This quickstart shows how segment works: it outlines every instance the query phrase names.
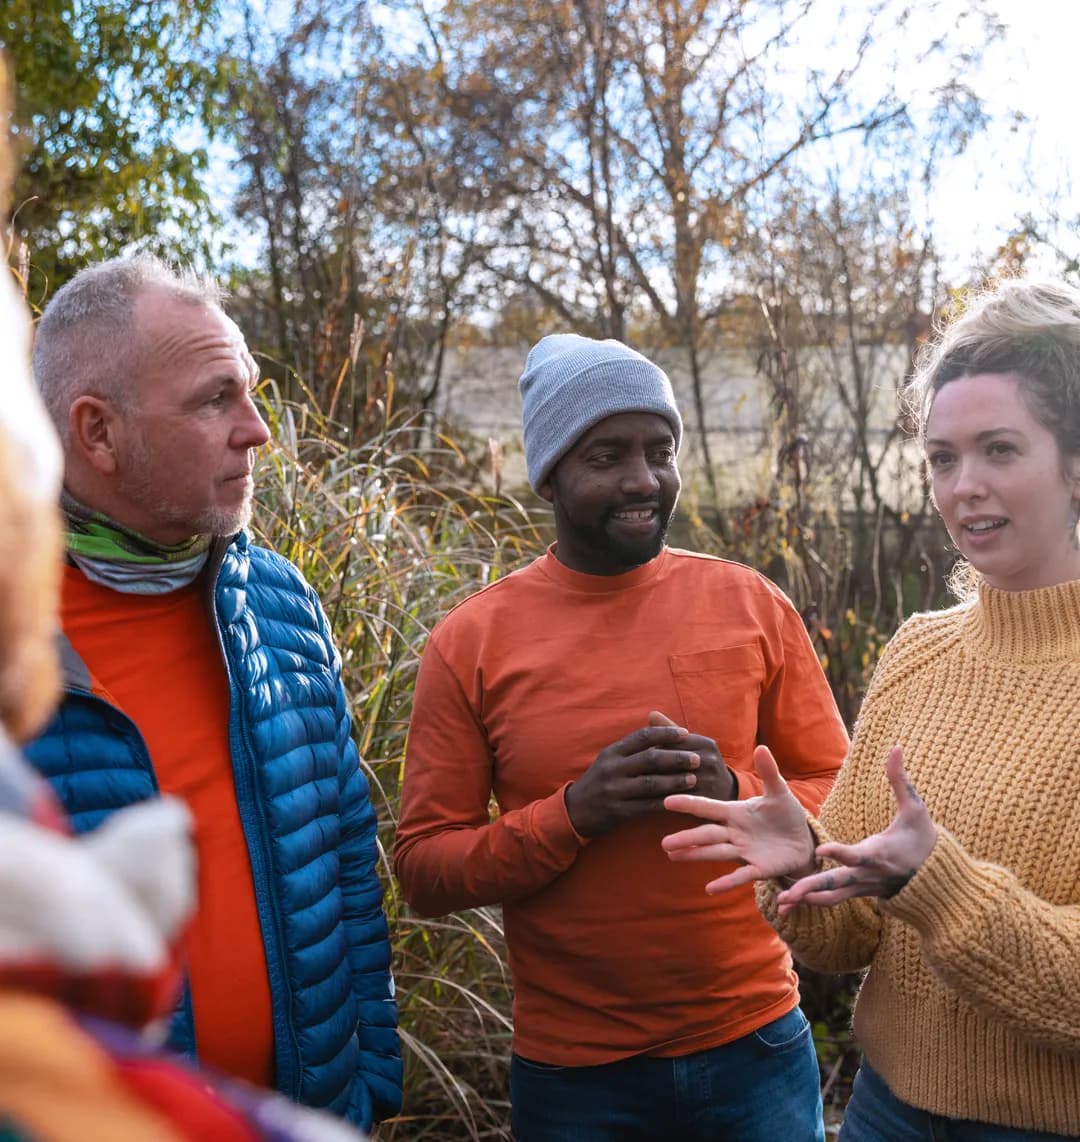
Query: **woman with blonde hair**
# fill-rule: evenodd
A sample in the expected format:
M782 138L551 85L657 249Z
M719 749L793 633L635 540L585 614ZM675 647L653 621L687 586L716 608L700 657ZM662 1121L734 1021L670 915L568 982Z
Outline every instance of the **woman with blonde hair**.
M971 574L967 596L951 610L915 615L902 625L878 664L856 726L851 753L817 821L790 795L768 751L759 747L754 761L766 784L763 796L732 804L683 795L667 798L666 807L710 821L667 837L663 844L673 860L732 861L737 866L706 886L713 893L757 879L759 906L801 962L821 972L867 971L855 1007L854 1028L865 1054L841 1132L842 1142L954 1139L991 1142L1080 1136L1080 594L1080 292L1060 284L1011 281L979 295L928 349L910 389L935 504Z

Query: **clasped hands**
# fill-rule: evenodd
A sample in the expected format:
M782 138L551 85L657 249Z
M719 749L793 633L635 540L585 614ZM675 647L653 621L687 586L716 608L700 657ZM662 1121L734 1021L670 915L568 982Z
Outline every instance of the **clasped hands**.
M894 746L887 755L886 772L898 809L888 828L855 844L826 843L815 847L804 808L791 793L769 749L760 745L754 752L754 765L763 783L763 794L744 801L720 802L689 794L668 795L663 804L668 810L696 816L708 822L666 836L662 843L671 860L737 862L740 867L707 883L706 892L716 894L756 880L770 878L793 882L776 897L780 916L800 904L828 906L856 896L889 897L899 892L928 858L937 839L937 827L904 770L902 747ZM820 860L833 861L837 867L820 869Z
M713 739L691 733L659 711L650 712L647 725L604 749L582 775L568 787L564 796L568 815L575 831L586 837L602 836L627 820L664 809L664 799L671 794L693 790L695 802L736 796L737 784Z

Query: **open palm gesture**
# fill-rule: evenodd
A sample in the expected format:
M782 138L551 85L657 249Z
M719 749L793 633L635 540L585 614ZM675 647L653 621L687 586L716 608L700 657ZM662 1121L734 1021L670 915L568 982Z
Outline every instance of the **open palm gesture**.
M805 876L777 896L777 905L781 916L798 904L828 906L856 896L888 898L900 891L928 858L936 843L937 827L904 770L902 747L894 746L889 752L886 763L886 773L897 803L897 812L887 829L853 845L830 842L817 847L817 858L830 860L840 866Z
M760 745L754 751L754 765L763 782L763 794L744 801L718 801L696 795L678 794L669 796L663 801L666 809L699 817L709 822L663 837L662 845L671 860L680 861L740 862L739 868L708 883L705 890L713 895L759 879L802 874L814 868L814 839L808 827L806 811L790 791L769 749Z

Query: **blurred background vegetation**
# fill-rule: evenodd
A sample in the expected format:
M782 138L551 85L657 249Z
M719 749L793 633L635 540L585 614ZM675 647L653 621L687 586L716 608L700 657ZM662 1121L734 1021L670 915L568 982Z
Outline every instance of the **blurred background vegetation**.
M493 349L520 363L536 337L553 329L617 337L677 360L686 384L685 490L672 541L750 563L784 585L802 613L849 726L882 645L907 613L943 604L950 552L921 484L896 396L937 311L984 276L1040 267L1075 275L1076 222L1048 183L1041 213L996 218L993 242L946 258L933 210L948 165L990 131L1021 132L1023 110L989 106L983 61L1010 33L989 3L946 0L836 4L829 0L136 0L3 0L0 41L14 76L14 113L7 124L21 163L4 243L32 309L89 260L143 247L198 264L228 281L235 315L264 368L263 398L275 439L260 462L257 530L320 590L342 649L355 723L390 851L415 669L429 629L455 601L541 552L551 529L542 505L507 474L506 443L443 414L451 354L480 369ZM506 1138L510 992L497 908L420 921L400 900L385 866L407 1069L405 1111L378 1132L381 1139ZM805 1005L815 1025L829 1118L839 1120L856 1060L846 1027L853 981L805 977ZM744 455L718 457L709 409L729 379L714 365L723 353L743 354L768 417L763 430L740 437Z

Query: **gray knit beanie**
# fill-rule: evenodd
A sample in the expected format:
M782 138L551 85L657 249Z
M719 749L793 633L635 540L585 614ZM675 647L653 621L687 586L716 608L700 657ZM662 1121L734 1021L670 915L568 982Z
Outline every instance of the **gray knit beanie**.
M529 352L519 386L523 403L524 444L529 482L538 491L557 462L589 428L607 417L626 412L655 412L670 423L677 451L682 438L682 424L668 376L659 367L634 350L614 339L600 341L573 334L556 334L543 337Z

